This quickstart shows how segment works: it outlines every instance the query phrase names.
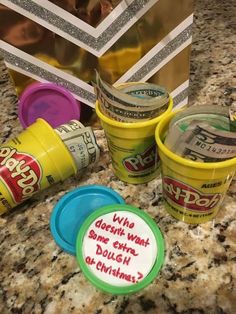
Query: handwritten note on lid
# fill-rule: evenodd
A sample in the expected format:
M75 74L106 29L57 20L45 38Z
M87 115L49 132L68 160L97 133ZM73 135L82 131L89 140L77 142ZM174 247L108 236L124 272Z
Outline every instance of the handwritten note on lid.
M107 283L118 287L132 285L141 281L149 274L156 260L158 251L156 240L154 235L148 224L140 217L132 212L124 211L113 211L113 212L103 215L94 220L87 230L83 239L82 252L84 260L92 273L101 280Z

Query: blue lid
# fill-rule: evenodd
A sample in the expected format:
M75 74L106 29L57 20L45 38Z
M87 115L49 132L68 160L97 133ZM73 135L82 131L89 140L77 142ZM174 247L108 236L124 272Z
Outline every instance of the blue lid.
M88 185L73 190L62 197L53 209L50 220L50 229L55 241L63 250L72 255L76 255L76 240L78 232L83 223L89 215L97 209L106 205L119 204L124 204L125 202L121 196L116 192L110 188L104 186L96 185Z

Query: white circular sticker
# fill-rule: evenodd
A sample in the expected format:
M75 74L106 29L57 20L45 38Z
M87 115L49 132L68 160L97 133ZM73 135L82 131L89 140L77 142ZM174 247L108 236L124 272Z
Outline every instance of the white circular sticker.
M116 211L98 217L89 227L84 237L82 249L84 261L92 273L101 280L109 284L116 286L129 286L141 281L149 274L157 258L157 245L155 237L149 225L139 216L129 211Z

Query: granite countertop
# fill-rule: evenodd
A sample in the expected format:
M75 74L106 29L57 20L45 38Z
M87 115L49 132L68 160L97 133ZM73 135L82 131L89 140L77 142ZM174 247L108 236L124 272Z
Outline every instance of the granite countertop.
M158 178L146 184L137 186L121 182L113 174L103 131L98 128L95 132L98 142L102 149L102 154L99 162L82 173L69 179L64 182L36 195L9 213L0 217L0 310L1 314L14 313L79 314L86 313L90 314L127 313L131 314L146 313L154 314L171 313L205 313L209 314L236 313L236 181L233 181L217 217L212 221L199 225L189 225L171 218L164 208L160 195L160 179ZM49 229L49 219L54 205L68 190L88 184L102 184L112 188L122 195L126 202L142 209L154 219L163 233L166 245L165 262L158 277L147 288L131 296L112 296L96 290L85 278L74 257L65 253L55 244ZM235 101L235 90L233 86L235 63L235 43L233 17L234 0L221 1L213 0L209 2L198 0L195 5L194 40L191 61L191 83L190 104L201 105L212 103L217 104L229 104ZM18 134L22 130L17 117L17 100L12 83L1 59L0 64L0 91L1 97L0 125L1 143Z

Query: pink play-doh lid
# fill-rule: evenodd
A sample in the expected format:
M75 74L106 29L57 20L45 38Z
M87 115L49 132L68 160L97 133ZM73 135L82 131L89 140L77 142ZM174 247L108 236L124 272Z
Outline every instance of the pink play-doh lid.
M18 115L23 128L27 127L37 120L37 118L41 118L45 120L54 128L69 121L73 119L79 120L80 116L80 110L81 106L79 101L77 101L69 91L64 88L57 85L53 83L34 83L27 87L22 94L19 100Z

